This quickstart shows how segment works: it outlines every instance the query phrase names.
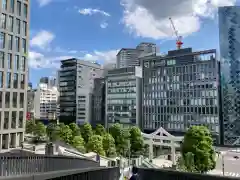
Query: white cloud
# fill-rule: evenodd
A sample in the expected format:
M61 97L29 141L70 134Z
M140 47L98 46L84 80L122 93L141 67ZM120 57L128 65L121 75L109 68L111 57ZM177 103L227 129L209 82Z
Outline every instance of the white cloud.
M35 47L37 47L43 49L48 47L55 37L56 36L52 33L45 30L42 30L38 32L30 41L30 46Z
M236 0L169 0L165 1L153 0L121 0L121 4L124 9L124 14L122 20L123 23L129 32L137 36L151 38L155 39L159 39L173 36L173 30L170 23L169 18L170 17L172 18L177 29L180 35L188 35L199 30L201 23L200 18L213 18L218 6L223 6L234 5L236 2Z
M81 56L82 55L76 56L68 56L70 55L64 56L54 56L48 57L50 56L45 56L44 54L32 51L29 52L29 66L32 68L38 69L47 68L59 68L61 59L62 60L72 58L74 57L79 59L91 61L100 61L104 64L115 62L116 62L116 55L119 50L109 50L111 51L106 51L102 52L98 51L94 51L93 53L86 53L85 55Z
M100 24L100 26L103 30L104 29L108 27L108 23L104 22Z
M100 14L104 16L108 16L107 17L111 16L109 13L102 10L89 8L84 8L86 9L79 9L78 12L83 15L89 15Z
M39 4L40 7L46 6L47 5L53 1L51 0L37 0Z

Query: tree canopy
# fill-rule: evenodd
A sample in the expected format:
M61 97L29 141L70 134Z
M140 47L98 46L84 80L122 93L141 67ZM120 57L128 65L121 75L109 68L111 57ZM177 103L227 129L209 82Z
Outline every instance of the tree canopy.
M97 124L95 130L95 134L98 135L103 136L106 132L105 127L104 129L103 125L99 124Z
M89 139L93 134L92 126L88 123L86 123L82 126L81 131L81 133L84 140L87 145Z
M90 137L88 141L87 147L88 151L92 151L98 153L100 155L106 156L105 155L105 151L104 153L103 145L102 141L103 141L102 137L98 135L94 135Z
M81 132L79 127L76 123L72 123L70 124L69 125L69 126L72 131L72 135L73 137L77 136L81 136Z
M62 140L68 144L71 144L72 138L72 131L68 125L63 125L59 126L60 128L59 135Z
M129 131L127 129L123 129L120 124L117 123L115 124L109 128L109 131L112 136L115 140L116 149L118 154L125 155L126 155L127 152L129 147L128 146L129 142L128 144L129 138Z
M141 130L138 127L134 126L132 127L131 127L130 131L130 135L131 151L131 155L136 156L138 156L142 154L144 150L144 140L141 134Z
M79 151L83 153L87 150L85 150L85 145L84 140L81 136L80 134L79 136L75 136L72 141L72 143L73 147L74 147Z
M27 120L26 123L26 128L25 126L26 129L25 130L27 134L32 134L34 131L35 126L35 122L32 120Z
M35 137L39 140L40 139L46 135L46 129L45 125L41 122L37 122L35 126L34 125L34 129L33 133Z
M189 128L189 129L185 134L182 146L181 148L181 152L185 168L188 170L190 165L191 165L191 170L189 171L195 171L200 173L204 173L215 168L216 164L215 159L215 152L213 146L213 141L210 132L207 127L203 126L193 126Z
M48 136L50 141L54 141L59 139L60 138L59 135L60 131L60 127L55 123L52 123L48 124L48 125L46 129L47 136Z
M107 133L105 135L104 133L103 139L103 143L102 141L103 145L103 148L105 152L107 157L115 157L116 155L115 141L111 134Z

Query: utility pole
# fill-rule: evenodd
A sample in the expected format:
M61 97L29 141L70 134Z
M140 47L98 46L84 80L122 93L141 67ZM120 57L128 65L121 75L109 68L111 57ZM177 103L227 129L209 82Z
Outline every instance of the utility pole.
M225 174L225 169L224 158L224 154L222 152L222 169L223 177Z

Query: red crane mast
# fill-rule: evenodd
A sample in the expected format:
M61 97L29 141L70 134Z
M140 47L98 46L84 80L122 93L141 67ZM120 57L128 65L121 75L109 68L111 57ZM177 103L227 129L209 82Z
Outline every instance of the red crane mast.
M181 49L181 47L183 44L182 40L182 36L180 36L179 37L178 32L175 27L173 21L171 17L169 19L171 23L173 29L177 39L176 38L176 43L177 49Z

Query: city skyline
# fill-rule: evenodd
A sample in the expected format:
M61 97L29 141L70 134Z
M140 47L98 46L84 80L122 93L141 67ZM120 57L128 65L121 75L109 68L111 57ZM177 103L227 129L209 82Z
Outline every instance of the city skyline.
M140 4L137 0L131 1L137 6L146 7L139 15L139 8L135 8L135 12L136 16L131 16L134 12L130 11L127 15L127 4L120 6L120 1L116 2L102 2L96 1L92 2L66 1L53 1L48 4L43 4L51 1L31 1L30 41L29 63L30 69L29 79L35 87L42 75L51 76L55 75L55 69L59 66L60 60L70 57L74 57L89 60L98 60L102 65L104 62L115 61L117 52L120 48L130 48L134 47L141 42L149 42L156 43L161 52L165 52L176 48L174 34L167 16L171 16L180 35L184 35L183 42L183 47L191 47L195 50L210 49L214 48L219 50L218 39L217 17L210 16L217 13L217 5L230 5L239 4L239 1L229 0L224 2L220 1L216 3L210 2L206 7L205 12L198 0L193 7L184 9L181 13L171 10L171 0L168 4L162 3L160 7L159 3L150 7L156 7L168 9L168 11L161 14L157 13L150 8ZM149 14L154 18L154 22L163 22L164 16L166 27L161 26L157 23L150 26L147 30L135 20L141 16L143 23L148 24L149 20ZM186 28L184 21L192 24L191 28ZM186 16L187 12L191 13L197 15L193 17ZM187 1L184 4L179 1L178 6L186 5ZM181 22L179 26L179 19L175 17L182 17ZM212 36L205 36L210 33Z

